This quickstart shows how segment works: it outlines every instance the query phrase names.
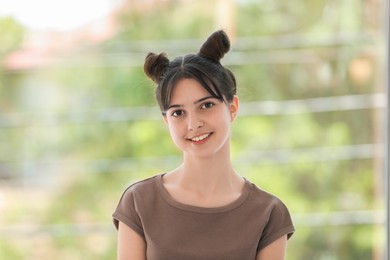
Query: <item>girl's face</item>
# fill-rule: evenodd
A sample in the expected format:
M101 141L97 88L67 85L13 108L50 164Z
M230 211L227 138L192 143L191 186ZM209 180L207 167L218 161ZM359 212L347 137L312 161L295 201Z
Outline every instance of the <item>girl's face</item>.
M215 98L194 79L181 79L175 86L172 93L171 102L164 118L168 126L172 138L177 147L186 154L198 157L212 156L224 149L229 149L230 135L230 124L234 121L238 108L238 99L236 95L231 103L227 104L216 98Z

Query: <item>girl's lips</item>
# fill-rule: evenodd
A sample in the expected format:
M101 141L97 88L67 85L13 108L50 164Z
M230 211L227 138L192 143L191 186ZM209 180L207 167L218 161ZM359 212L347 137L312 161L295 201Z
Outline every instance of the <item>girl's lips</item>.
M208 140L208 139L213 133L211 132L209 133L202 134L191 138L188 138L188 140L194 143L198 144L203 143Z

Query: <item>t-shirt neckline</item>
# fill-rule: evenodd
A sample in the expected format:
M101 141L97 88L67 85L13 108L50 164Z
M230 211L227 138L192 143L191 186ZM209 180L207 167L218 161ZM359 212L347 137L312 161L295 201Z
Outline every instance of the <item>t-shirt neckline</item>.
M244 203L248 197L250 193L252 185L245 177L244 179L245 181L242 193L239 198L226 205L218 207L203 207L186 204L180 202L176 200L169 194L168 190L164 187L163 182L163 178L164 174L156 175L155 182L159 192L162 197L167 203L176 208L181 210L193 212L198 213L217 213L226 212L234 209L238 207Z

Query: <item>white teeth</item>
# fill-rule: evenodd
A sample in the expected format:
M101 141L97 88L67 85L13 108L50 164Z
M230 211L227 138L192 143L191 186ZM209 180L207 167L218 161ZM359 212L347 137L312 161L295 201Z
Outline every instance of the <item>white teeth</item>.
M209 136L211 134L207 133L209 134L205 134L197 137L192 138L191 140L197 142L203 140Z

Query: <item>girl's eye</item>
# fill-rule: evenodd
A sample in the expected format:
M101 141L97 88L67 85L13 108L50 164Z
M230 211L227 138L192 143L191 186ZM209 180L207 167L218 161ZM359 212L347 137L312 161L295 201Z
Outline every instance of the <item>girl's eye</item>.
M211 102L205 102L207 103L203 103L201 107L202 109L209 108L213 107L215 104Z
M176 110L174 111L173 111L171 115L174 117L178 117L183 115L184 113L184 111L182 110Z

